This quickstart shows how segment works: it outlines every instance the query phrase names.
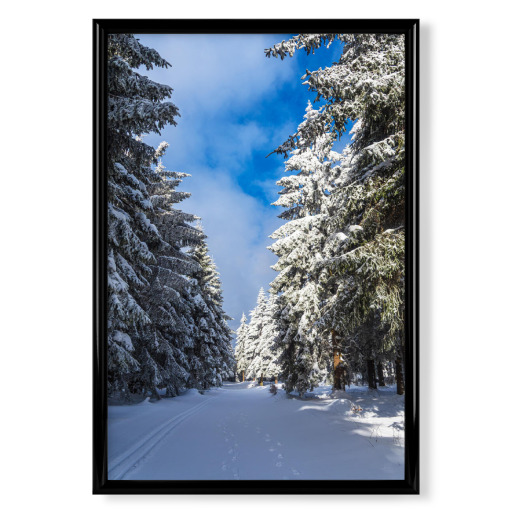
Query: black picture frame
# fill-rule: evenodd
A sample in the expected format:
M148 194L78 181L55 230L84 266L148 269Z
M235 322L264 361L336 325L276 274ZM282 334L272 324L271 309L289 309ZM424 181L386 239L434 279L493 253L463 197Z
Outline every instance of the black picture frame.
M93 494L419 494L419 259L419 19L337 19L293 20L243 19L238 20L174 19L95 19L93 23L93 163L94 223L93 314ZM405 308L406 330L405 356L406 378L405 409L405 480L314 480L280 481L271 480L209 481L127 481L107 480L107 463L106 328L106 258L107 235L106 222L106 145L106 50L108 34L115 33L161 34L168 33L226 34L255 33L400 33L405 35L406 56L406 303Z

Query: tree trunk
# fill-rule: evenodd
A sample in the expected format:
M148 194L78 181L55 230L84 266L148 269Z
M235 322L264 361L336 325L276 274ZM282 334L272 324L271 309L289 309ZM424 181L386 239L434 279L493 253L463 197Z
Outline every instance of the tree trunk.
M380 386L385 386L384 375L384 368L382 362L379 362L377 366L378 384Z
M333 390L340 390L345 391L345 375L340 348L337 346L336 339L336 334L333 329L331 332L332 339L334 376L333 374Z
M403 395L405 390L404 385L403 373L402 368L402 362L401 358L397 358L395 362L396 384L397 382L397 394L399 395Z
M245 371L242 371L242 382L245 382Z
M259 385L262 386L263 386L263 376L260 377Z
M158 392L156 388L157 387L154 387L152 393L153 397L157 400L161 400L160 394Z
M276 375L275 379L275 383L277 386L278 382L278 378Z
M395 379L395 368L393 362L391 362L391 361L387 363L387 366L388 378L392 379L391 383L396 382Z
M376 379L375 372L375 365L374 360L370 359L367 359L368 385L369 389L377 389Z

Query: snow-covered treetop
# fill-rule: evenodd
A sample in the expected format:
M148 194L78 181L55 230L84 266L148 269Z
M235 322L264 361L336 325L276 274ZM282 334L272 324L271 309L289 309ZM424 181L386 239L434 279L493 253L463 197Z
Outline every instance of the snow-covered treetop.
M315 52L314 50L324 45L328 47L336 39L341 39L344 34L334 34L300 34L291 38L287 41L284 40L281 42L268 49L265 49L265 53L267 57L273 56L282 58L283 60L285 56L293 56L297 49L305 49L308 55Z
M284 41L265 51L268 57L292 55L298 49L303 49L308 53L337 39L344 43L343 53L339 60L330 67L311 72L308 69L303 77L310 90L317 93L316 100L323 99L328 103L318 109L318 113L299 126L298 131L274 151L285 155L296 148L303 149L311 145L321 133L333 132L338 136L345 132L347 120L364 119L364 127L360 127L354 143L356 147L366 146L371 136L376 140L382 139L383 133L375 133L374 124L388 125L387 133L393 133L403 126L403 116L399 114L404 110L405 56L404 46L406 38L401 34L302 34L292 38L288 41ZM385 111L381 107L384 101L389 108Z
M121 55L130 67L137 68L144 66L150 71L154 66L166 68L172 65L162 58L156 50L147 47L143 45L135 38L133 34L113 34L109 36L109 56L117 55Z

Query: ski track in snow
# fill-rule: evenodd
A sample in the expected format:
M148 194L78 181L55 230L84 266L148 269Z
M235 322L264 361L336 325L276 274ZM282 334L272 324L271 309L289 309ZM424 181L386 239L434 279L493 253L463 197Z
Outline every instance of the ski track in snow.
M109 439L123 440L122 449L109 461L108 476L110 480L128 479L183 480L228 480L351 479L403 479L403 399L395 396L390 390L377 394L354 390L340 399L311 397L304 400L286 396L282 390L275 396L269 395L268 386L252 386L247 383L239 383L208 391L202 396L195 392L140 408L125 406L117 407L109 424ZM353 399L363 406L362 412L352 414Z
M150 433L121 455L115 458L108 466L108 478L111 480L123 479L126 475L148 457L152 451L171 432L184 421L189 418L207 405L213 398L208 399L194 406L171 419L163 425Z

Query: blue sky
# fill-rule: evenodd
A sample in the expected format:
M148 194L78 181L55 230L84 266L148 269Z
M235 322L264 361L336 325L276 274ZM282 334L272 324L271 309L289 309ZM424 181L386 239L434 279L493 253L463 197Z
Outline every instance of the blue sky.
M276 217L282 209L270 204L277 199L279 188L275 183L284 173L284 158L274 154L265 158L294 131L302 120L308 99L314 101L314 96L301 81L306 69L313 70L330 65L341 53L340 43L318 50L316 54L308 56L302 51L284 60L264 57L264 49L289 37L283 34L201 35L137 35L142 44L156 49L173 67L165 70L142 71L156 81L170 85L174 90L172 99L181 113L177 127L167 126L160 136L153 134L146 136L145 141L156 146L164 139L170 145L162 162L168 169L192 174L182 182L181 189L192 193L178 208L201 217L211 255L218 267L223 286L225 312L235 319L229 324L236 330L243 311L247 314L254 307L260 287L266 289L277 273L269 267L277 260L266 247L272 243L268 236L284 222Z

